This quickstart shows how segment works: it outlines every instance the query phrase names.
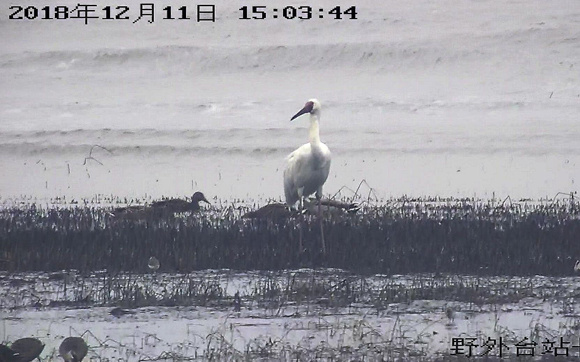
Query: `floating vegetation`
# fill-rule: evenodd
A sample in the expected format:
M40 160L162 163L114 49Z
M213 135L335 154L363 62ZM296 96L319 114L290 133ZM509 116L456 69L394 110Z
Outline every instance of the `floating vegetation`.
M512 347L525 337L537 344L538 356L545 341L577 341L580 319L577 300L578 283L575 277L485 277L461 275L382 275L364 276L335 269L237 272L226 270L209 270L184 274L153 273L149 274L96 272L84 274L77 271L18 273L0 273L1 310L9 310L8 330L32 333L47 345L43 360L57 360L56 347L66 335L82 336L89 346L89 359L124 358L128 361L185 360L205 361L222 360L338 361L343 360L453 360L451 338L484 338L500 336ZM513 348L504 358L516 360ZM512 323L516 317L530 322Z
M9 271L52 271L71 269L87 272L99 270L149 272L148 262L153 255L159 262L159 272L187 272L206 269L267 270L327 267L367 274L449 273L479 275L573 275L575 262L580 256L580 206L574 198L539 202L528 201L496 203L472 199L408 199L404 198L373 205L366 203L355 213L326 213L321 223L317 216L305 215L279 220L247 219L241 217L248 207L223 206L217 201L207 212L130 220L113 217L110 207L97 204L40 207L36 203L7 207L0 212L0 268ZM321 250L321 226L326 240L326 253Z
M387 276L381 275L365 276L334 269L301 269L299 270L240 272L226 270L193 272L185 274L169 273L150 274L95 272L85 274L75 271L20 273L0 273L0 291L5 297L0 304L0 308L10 309L56 307L76 307L115 306L114 314L123 308L139 308L149 306L199 306L233 310L236 302L246 309L271 309L278 312L292 306L316 305L321 308L369 308L377 312L387 310L399 303L409 303L419 300L445 300L476 305L517 303L525 298L565 301L578 295L576 279L537 276L531 277L489 277L423 274Z

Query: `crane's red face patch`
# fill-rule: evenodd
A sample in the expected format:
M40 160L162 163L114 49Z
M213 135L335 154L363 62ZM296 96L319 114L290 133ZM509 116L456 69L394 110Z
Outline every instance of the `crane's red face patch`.
M310 112L313 110L314 103L311 101L307 101L303 109L307 112L309 113Z

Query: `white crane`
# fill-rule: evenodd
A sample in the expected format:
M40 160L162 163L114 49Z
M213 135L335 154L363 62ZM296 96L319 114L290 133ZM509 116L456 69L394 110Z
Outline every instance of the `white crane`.
M322 188L329 174L331 159L331 154L329 149L325 144L320 141L319 130L319 124L321 109L320 102L316 99L310 99L300 111L291 118L291 121L304 114L309 113L310 117L309 138L309 142L301 146L291 153L287 158L287 164L284 174L284 187L286 202L289 206L293 206L298 200L301 210L303 207L303 199L311 194L316 193L316 197L319 201L322 196Z

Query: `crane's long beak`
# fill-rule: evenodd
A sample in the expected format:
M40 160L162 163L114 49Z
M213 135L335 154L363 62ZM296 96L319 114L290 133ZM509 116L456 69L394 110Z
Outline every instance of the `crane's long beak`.
M291 121L300 116L306 113L310 113L312 111L314 104L313 106L313 102L309 102L311 101L307 102L303 108L291 118Z
M199 201L203 201L211 205L211 204L205 197L201 200Z

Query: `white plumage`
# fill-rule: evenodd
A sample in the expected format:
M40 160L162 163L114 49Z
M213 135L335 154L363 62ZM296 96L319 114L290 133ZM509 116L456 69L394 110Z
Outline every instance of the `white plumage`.
M287 164L284 174L284 187L286 202L289 206L293 206L299 200L301 209L303 205L303 199L311 194L316 193L317 200L322 197L322 188L329 174L331 159L331 154L329 149L325 144L320 141L319 130L320 113L321 107L320 102L316 99L310 99L300 111L290 119L293 120L303 114L309 113L310 117L309 139L309 143L304 144L287 156Z

